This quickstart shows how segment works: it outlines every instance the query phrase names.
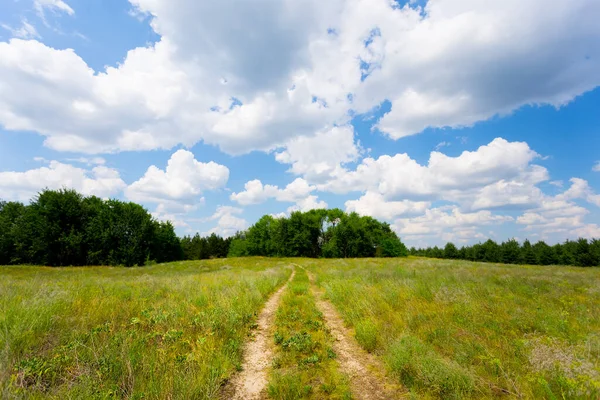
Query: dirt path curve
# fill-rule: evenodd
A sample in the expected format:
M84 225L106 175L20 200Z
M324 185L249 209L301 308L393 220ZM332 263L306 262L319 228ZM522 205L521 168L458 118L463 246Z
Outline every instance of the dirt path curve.
M221 399L234 400L260 400L268 398L266 393L267 381L267 373L273 357L273 352L270 333L275 319L275 313L277 309L282 295L289 282L293 279L295 272L294 270L287 282L271 296L259 314L257 322L258 327L254 332L254 338L246 344L244 351L243 363L241 372L233 376L225 387L221 394Z
M350 379L351 388L353 397L358 400L387 400L408 398L408 393L401 386L390 381L385 375L385 367L380 361L360 347L349 329L345 327L343 320L332 304L323 298L323 292L318 290L314 283L314 276L307 271L311 285L311 289L316 299L317 307L322 314L326 324L335 340L333 348L336 354L341 369ZM300 268L305 268L295 265Z

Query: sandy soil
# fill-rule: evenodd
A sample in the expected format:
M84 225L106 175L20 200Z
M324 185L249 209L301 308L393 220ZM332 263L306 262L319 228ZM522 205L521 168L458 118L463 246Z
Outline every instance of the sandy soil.
M280 288L266 303L264 307L259 314L257 322L258 326L254 332L253 339L246 344L241 372L233 376L232 378L224 388L221 395L221 399L234 400L256 400L268 398L266 393L268 372L273 356L273 347L271 337L271 332L275 317L275 313L278 307L282 295L287 285L293 278L295 272L293 272L287 283Z

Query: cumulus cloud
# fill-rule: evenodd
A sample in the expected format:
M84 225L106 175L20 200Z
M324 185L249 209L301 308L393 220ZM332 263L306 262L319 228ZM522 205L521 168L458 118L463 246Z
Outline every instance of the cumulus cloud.
M263 185L260 180L254 180L247 182L244 187L245 191L230 194L230 199L242 205L259 204L271 199L275 199L279 201L290 202L294 202L305 198L317 187L309 185L307 181L301 178L297 178L283 189L279 189L277 185Z
M468 213L461 212L459 208L455 206L444 206L427 210L424 215L412 218L403 218L397 220L391 227L404 239L410 242L418 241L425 238L434 239L442 239L445 241L455 241L461 243L470 241L476 238L484 238L485 236L479 231L482 226L503 224L514 220L509 216L495 215L490 211L480 211Z
M579 178L573 178L569 181L571 182L571 187L561 195L556 198L569 200L574 199L582 199L590 203L600 207L600 195L594 193L594 192L587 181Z
M600 196L594 194L587 181L577 178L571 178L571 187L564 192L555 196L543 196L537 206L528 210L517 218L516 222L524 227L524 232L533 232L541 234L543 238L557 241L577 237L597 237L598 225L586 223L585 218L591 211L577 204L573 200L581 199L600 207Z
M297 204L288 208L288 212L297 211L308 211L312 209L327 208L327 203L318 200L317 196L310 194L316 190L316 186L310 185L304 178L298 178L282 189L275 185L263 185L260 180L253 180L246 183L244 191L237 193L231 193L230 199L242 205L259 204L271 199L283 202L293 202Z
M223 237L229 237L240 231L245 230L248 226L248 222L244 219L238 216L243 212L243 209L229 206L219 206L214 213L208 220L211 221L217 220L217 225L206 233L209 234L215 233Z
M342 193L367 190L380 193L386 200L403 199L417 199L458 201L472 208L482 208L501 205L509 201L527 202L527 199L504 195L505 201L499 201L494 195L508 189L515 193L521 191L522 196L526 196L526 192L535 192L534 184L547 179L547 172L544 168L530 164L539 155L523 142L510 142L498 137L490 143L472 152L466 151L454 158L437 151L432 152L427 165L421 165L407 154L385 155L377 159L365 158L353 171L345 171L326 183L318 186L320 190Z
M356 212L361 215L365 215L384 220L391 220L399 216L407 214L422 214L431 206L431 202L416 202L408 200L396 201L386 201L381 194L374 192L367 192L362 197L357 200L352 200L346 201L345 205L347 212Z
M296 201L296 205L290 206L287 210L288 214L289 214L295 211L307 212L314 209L326 209L329 205L324 201L319 201L317 196L311 195L304 198L300 199Z
M101 197L113 196L123 190L126 186L117 170L103 166L97 166L90 170L79 168L56 161L50 161L48 167L43 167L22 172L0 172L0 191L4 200L15 200L25 202L29 200L42 190L46 188L51 189L59 189L63 188L74 189L86 195L95 195Z
M125 191L125 196L132 201L141 202L157 203L161 211L176 210L180 212L186 212L192 210L194 206L203 200L201 194L207 191L216 190L225 186L229 177L229 168L211 161L207 163L197 161L192 152L185 150L179 150L171 155L165 171L153 165L148 168L144 176L127 187Z
M600 161L598 162L593 166L592 170L595 172L600 172Z
M459 0L429 0L423 8L398 5L388 0L341 0L323 1L262 0L251 3L232 0L212 2L185 0L130 0L136 11L149 16L148 21L161 40L153 45L130 50L120 65L94 72L74 50L54 49L36 41L11 40L0 44L0 74L4 91L0 94L0 122L6 129L35 131L46 137L46 146L56 149L91 153L162 148L205 141L233 154L259 150L271 151L284 148L275 154L296 172L317 177L331 172L333 163L318 159L313 170L303 154L304 141L347 123L353 114L367 112L387 100L392 108L376 125L380 130L393 139L418 133L428 127L455 127L473 124L499 114L506 114L526 104L547 104L559 107L600 84L597 71L600 66L600 4L596 1L554 1L551 8L543 0L487 2ZM63 0L36 0L36 9L73 14L73 9ZM336 157L341 162L354 159L355 151L347 141Z
M282 163L291 164L290 172L296 175L300 175L312 182L321 182L341 172L341 166L346 163L356 161L361 153L361 149L355 142L353 126L345 126L341 127L334 127L326 131L322 131L313 136L302 136L291 139L285 146L285 150L275 154L276 160Z

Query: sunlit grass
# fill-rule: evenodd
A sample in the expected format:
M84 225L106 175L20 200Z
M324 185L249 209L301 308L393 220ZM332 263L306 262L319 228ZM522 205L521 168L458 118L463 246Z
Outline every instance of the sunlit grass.
M387 260L303 260L302 264L314 271L327 296L341 313L347 324L353 328L360 346L384 359L390 372L416 396L424 398L481 398L510 397L559 399L566 398L598 398L600 394L600 270L568 267L526 267L411 258Z
M286 291L277 312L273 338L276 345L276 351L269 386L269 395L274 399L284 400L305 399L350 399L349 381L339 372L335 353L332 348L333 339L325 327L322 315L316 308L315 300L309 289L310 284L306 272L301 269L297 269L296 274Z
M352 329L360 346L384 360L390 374L419 398L600 398L600 268L510 266L413 258L399 259L330 260L246 258L176 263L133 269L102 267L78 268L0 267L0 398L83 398L208 399L217 397L220 385L241 365L241 350L257 312L271 293L288 279L292 261L312 269L318 283ZM272 333L276 352L268 391L274 399L349 397L348 383L339 372L330 337L315 306L305 272L297 268L297 276L283 296Z
M173 263L133 269L101 267L80 268L0 267L0 398L86 398L205 399L216 398L220 385L240 366L242 346L254 316L271 293L286 280L291 270L282 261L266 259L223 260Z

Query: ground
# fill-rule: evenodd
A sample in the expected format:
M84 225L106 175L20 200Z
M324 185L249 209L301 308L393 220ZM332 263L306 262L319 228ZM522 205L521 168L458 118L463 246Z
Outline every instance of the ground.
M29 266L0 267L0 398L79 398L212 399L225 398L250 376L260 376L257 398L360 398L599 398L600 387L600 268L513 266L415 258L334 260L241 258L220 260L179 262L132 269L97 267L55 269ZM258 349L263 349L269 362L253 365Z

